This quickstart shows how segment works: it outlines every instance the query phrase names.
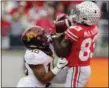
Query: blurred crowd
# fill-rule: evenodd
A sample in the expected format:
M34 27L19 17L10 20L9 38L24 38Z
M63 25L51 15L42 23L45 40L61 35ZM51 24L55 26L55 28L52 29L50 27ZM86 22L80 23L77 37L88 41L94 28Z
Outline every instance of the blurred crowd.
M21 35L24 30L29 27L32 26L38 25L46 29L47 30L52 27L52 23L59 14L65 13L69 14L71 9L77 4L81 3L82 1L82 0L80 1L2 1L2 17L1 21L2 37L2 48L7 49L14 46L21 46L22 44L20 40ZM108 6L106 1L93 1L98 4L98 5L101 9L102 15L101 19L103 19L103 23L102 22L99 24L103 24L105 22L107 23L108 15L109 15ZM103 41L105 42L105 39L108 37L104 37ZM107 27L107 31L105 28L106 31L103 31L107 33L108 29ZM109 26L105 24L103 28L107 26Z

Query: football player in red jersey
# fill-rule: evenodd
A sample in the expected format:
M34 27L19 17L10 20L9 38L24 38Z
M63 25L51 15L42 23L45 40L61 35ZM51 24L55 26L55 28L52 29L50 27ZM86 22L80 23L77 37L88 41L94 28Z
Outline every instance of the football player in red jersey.
M68 73L66 79L65 87L84 87L87 82L89 77L90 77L91 71L90 65L90 61L92 57L92 54L94 50L95 45L95 41L98 33L97 24L100 18L100 10L96 4L90 1L85 1L81 3L77 5L76 5L75 9L72 11L70 16L69 17L72 24L71 26L70 26L66 29L61 29L61 31L58 30L60 29L56 29L56 32L61 32L65 31L64 34L64 38L58 37L54 35L55 36L52 36L54 43L53 41L55 52L56 50L56 54L61 57L67 57L68 63L67 67L69 68ZM57 22L56 26L57 28L57 26L59 22ZM65 21L63 26L65 26ZM67 23L69 22L67 19ZM70 54L69 52L70 50Z

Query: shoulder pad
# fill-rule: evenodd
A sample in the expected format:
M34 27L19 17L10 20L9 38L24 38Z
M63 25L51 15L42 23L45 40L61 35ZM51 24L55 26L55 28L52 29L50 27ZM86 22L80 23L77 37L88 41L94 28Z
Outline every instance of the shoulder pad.
M48 57L49 59L48 55L47 55L43 52L40 50L27 50L24 57L25 57L25 60L27 64L31 64L35 65L40 64L44 64L47 60L48 62Z

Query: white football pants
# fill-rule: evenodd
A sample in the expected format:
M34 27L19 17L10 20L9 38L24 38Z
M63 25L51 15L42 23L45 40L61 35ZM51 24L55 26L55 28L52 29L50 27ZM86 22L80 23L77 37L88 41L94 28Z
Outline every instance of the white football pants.
M74 67L69 67L66 79L65 85L63 86L72 88L77 87L84 87L86 84L88 80L91 73L91 69L90 66L78 66Z

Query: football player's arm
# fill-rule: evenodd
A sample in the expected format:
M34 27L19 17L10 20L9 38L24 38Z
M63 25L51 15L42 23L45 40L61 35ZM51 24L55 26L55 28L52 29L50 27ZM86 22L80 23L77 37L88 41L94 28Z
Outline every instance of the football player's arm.
M57 56L62 57L67 57L70 53L73 46L72 46L74 42L78 41L78 40L82 33L81 30L82 30L80 26L72 26L68 28L64 33L64 37L60 40L60 38L61 36L56 37L58 36L52 36L53 41L54 49L57 55Z
M66 57L70 54L72 47L72 41L63 37L62 39L62 36L59 37L53 38L53 43L54 49L57 55L57 56L62 57Z
M46 71L43 64L33 65L29 65L32 70L33 70L34 74L39 81L43 84L47 84L48 83L53 79L56 74L58 74L59 71L66 65L67 65L68 61L64 58L63 59L59 58L59 59L55 68L54 68L50 71L46 72Z
M34 74L41 83L45 84L50 82L53 78L55 76L52 71L49 71L47 74L44 67L45 66L41 64L39 65L32 65L30 66L32 69L34 73Z

